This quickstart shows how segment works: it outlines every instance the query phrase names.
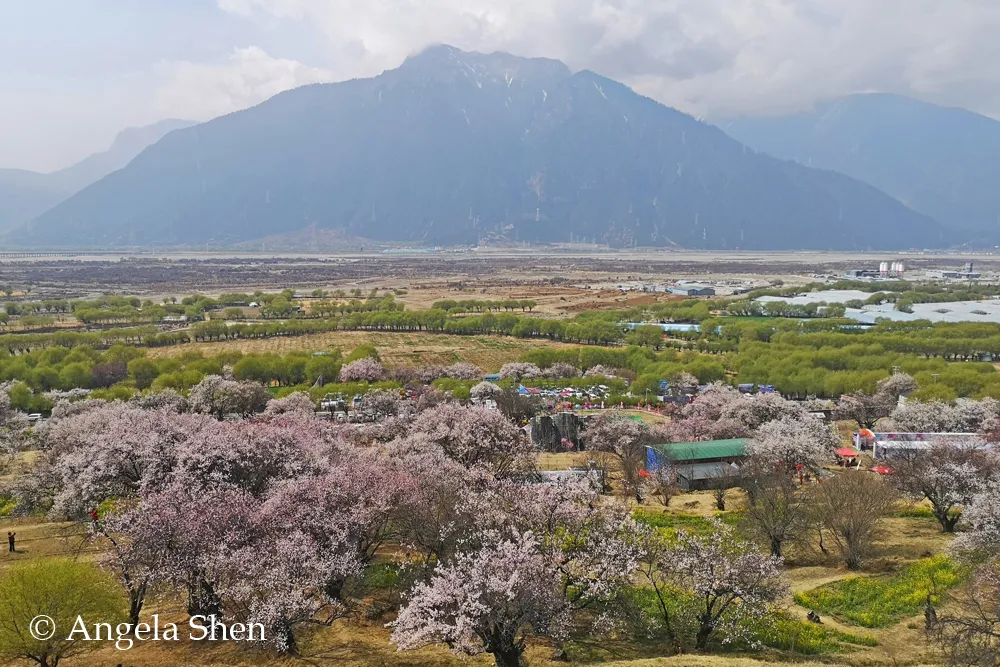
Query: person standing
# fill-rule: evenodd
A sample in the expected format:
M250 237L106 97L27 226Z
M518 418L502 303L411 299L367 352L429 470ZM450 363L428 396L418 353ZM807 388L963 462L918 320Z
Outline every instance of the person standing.
M15 551L15 541L16 533L8 531L9 552L14 553Z

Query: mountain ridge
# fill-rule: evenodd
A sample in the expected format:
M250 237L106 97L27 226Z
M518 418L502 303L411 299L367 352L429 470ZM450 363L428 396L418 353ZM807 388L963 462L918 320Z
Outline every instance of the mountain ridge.
M47 238L99 246L241 243L316 226L352 237L443 245L469 244L491 238L544 243L583 240L619 247L650 245L729 249L883 249L900 247L900 237L912 239L905 247L942 244L942 231L936 223L872 187L849 178L756 154L714 127L638 94L623 84L589 71L573 72L557 60L520 58L506 53L477 54L439 45L407 59L401 66L372 78L306 86L281 93L254 107L172 133L140 154L127 166L78 193L18 232L23 241L38 243Z
M810 111L787 115L722 119L719 124L733 137L762 152L810 166L833 170L871 184L942 223L948 230L990 243L1000 242L1000 192L995 186L1000 173L1000 121L961 108L938 106L903 96L880 93L869 93L843 97L823 102Z
M0 169L0 232L28 221L64 200L85 187L124 166L144 149L171 131L192 126L194 122L175 119L166 119L148 126L127 128L118 133L108 150L93 154L70 166L51 172L44 173L18 169Z

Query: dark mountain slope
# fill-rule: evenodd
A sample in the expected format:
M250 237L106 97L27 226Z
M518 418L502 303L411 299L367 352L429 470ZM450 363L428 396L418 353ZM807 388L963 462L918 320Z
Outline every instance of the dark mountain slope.
M254 108L168 135L129 164L37 219L21 237L33 244L57 237L65 243L100 246L231 243L299 230L311 225L378 240L473 243L485 236L543 242L583 239L620 246L673 244L709 248L885 248L939 245L942 239L937 224L871 187L848 178L755 154L717 129L639 95L621 85L589 72L574 74L557 61L469 53L438 46L373 79L309 86L284 93Z
M175 129L193 126L194 122L168 119L146 127L129 128L121 132L107 151L92 155L73 165L59 171L45 174L15 169L0 169L0 231L6 230L30 220L87 186L99 180L110 173L125 166L144 149Z
M821 105L813 112L777 117L743 117L719 123L733 137L758 150L780 158L796 160L804 165L833 170L870 183L940 222L948 231L978 239L1000 241L1000 122L965 110L940 107L904 97L881 94L850 96Z

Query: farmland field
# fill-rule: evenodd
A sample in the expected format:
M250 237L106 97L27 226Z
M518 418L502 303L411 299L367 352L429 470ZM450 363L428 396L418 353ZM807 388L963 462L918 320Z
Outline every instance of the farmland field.
M445 365L465 361L487 369L494 369L530 350L537 349L566 349L574 346L553 341L492 336L452 336L440 334L409 332L392 333L378 332L336 332L270 338L197 343L151 349L149 355L153 358L175 356L194 350L209 356L234 349L244 353L272 353L283 354L295 351L318 352L338 348L345 352L365 344L374 345L385 363L392 366Z

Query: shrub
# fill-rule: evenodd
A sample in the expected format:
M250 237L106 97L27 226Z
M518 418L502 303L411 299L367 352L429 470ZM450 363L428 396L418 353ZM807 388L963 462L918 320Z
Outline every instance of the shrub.
M0 662L30 659L41 667L53 667L65 659L100 648L103 642L68 640L68 634L78 617L83 618L91 629L94 623L107 622L113 625L126 620L123 598L112 578L90 565L65 559L29 561L11 566L0 580ZM57 631L49 639L36 639L29 633L30 621L40 615L46 615L53 620Z

